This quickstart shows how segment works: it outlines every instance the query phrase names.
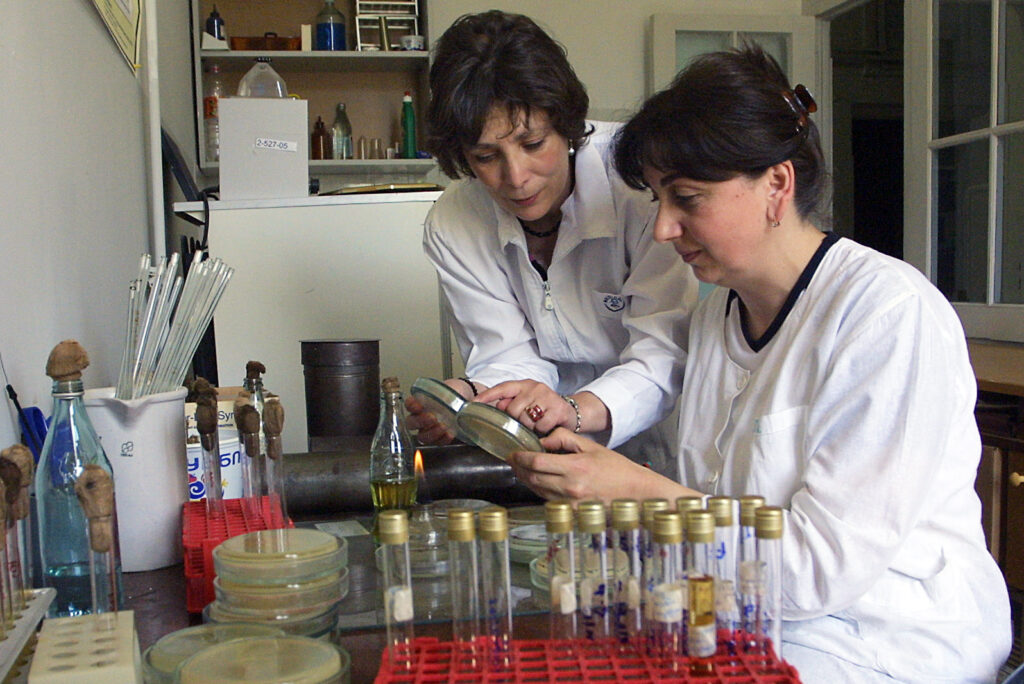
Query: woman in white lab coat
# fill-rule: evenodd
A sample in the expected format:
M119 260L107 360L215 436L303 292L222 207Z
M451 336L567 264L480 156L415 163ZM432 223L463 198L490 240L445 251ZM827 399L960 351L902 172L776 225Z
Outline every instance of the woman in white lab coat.
M460 17L435 44L426 144L447 176L460 179L447 189L425 220L424 249L437 270L466 367L466 377L447 381L465 397L495 404L543 435L560 425L576 432L595 433L608 445L617 446L658 422L672 410L681 383L686 325L696 302L697 282L669 247L651 240L652 206L647 195L625 185L612 168L611 145L616 125L586 121L588 95L569 64L563 49L528 17L495 11ZM451 439L412 400L408 401L422 440L441 442ZM675 465L670 444L664 443L659 454L649 451L641 455L660 469Z
M654 239L670 243L701 280L720 286L695 311L680 406L679 461L682 485L639 469L613 452L561 430L545 438L544 447L568 454L515 454L511 459L519 479L546 496L596 497L760 494L785 510L783 545L783 657L798 668L803 682L992 682L1010 648L1009 602L1003 578L986 548L980 523L980 504L973 487L981 446L973 414L976 386L960 321L942 294L911 266L819 229L826 184L811 95L801 86L791 88L775 61L755 47L703 56L684 70L670 88L652 97L623 129L616 144L616 164L628 184L649 188L659 203Z

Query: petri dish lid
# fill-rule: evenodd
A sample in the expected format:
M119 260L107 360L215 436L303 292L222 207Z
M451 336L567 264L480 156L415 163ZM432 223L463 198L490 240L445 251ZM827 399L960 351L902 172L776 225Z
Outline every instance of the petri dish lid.
M325 609L345 598L349 589L349 568L343 568L339 573L332 573L323 577L303 582L278 585L243 584L215 577L213 582L216 600L224 609L241 614L261 615L310 610Z
M416 379L410 388L410 394L416 398L448 431L458 439L462 440L462 436L457 420L457 415L460 409L467 403L464 398L446 384L436 379L421 377Z
M467 440L491 454L503 460L507 460L508 456L517 451L525 451L544 452L538 436L506 413L492 406L478 402L469 402L458 413L457 420L463 434Z
M284 631L269 625L247 624L240 623L234 624L206 624L181 629L167 634L146 650L143 659L143 665L146 672L146 681L162 684L171 684L174 680L174 675L180 663L201 650L212 645L244 637L261 636L285 636Z
M298 636L265 636L244 638L209 646L182 663L178 672L179 681L183 684L231 684L244 682L254 684L324 684L342 681L350 666L348 653L329 642Z
M269 611L259 614L251 612L235 611L229 606L222 604L218 599L205 606L202 614L204 622L221 624L228 623L247 623L272 626L280 629L289 635L296 635L318 637L328 636L337 628L338 614L338 604L334 603L325 610L318 608L303 610L293 609L289 612Z
M216 574L226 580L250 584L278 584L300 582L340 571L347 563L347 541L343 538L316 529L302 528L288 528L272 530L261 530L232 537L215 547L212 553Z

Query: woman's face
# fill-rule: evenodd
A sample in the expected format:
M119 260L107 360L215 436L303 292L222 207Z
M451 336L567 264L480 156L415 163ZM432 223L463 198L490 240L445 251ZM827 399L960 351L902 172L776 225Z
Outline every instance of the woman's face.
M520 113L510 122L505 107L493 107L477 143L463 150L469 165L475 176L484 184L495 201L524 221L536 221L558 210L569 194L571 183L568 141L551 127L548 114L534 108L528 120Z
M654 229L655 241L672 243L677 252L693 269L696 277L703 282L735 288L738 284L755 279L765 253L762 247L768 233L768 200L770 188L766 178L751 179L741 176L722 182L695 181L647 167L644 175L645 181L659 203Z

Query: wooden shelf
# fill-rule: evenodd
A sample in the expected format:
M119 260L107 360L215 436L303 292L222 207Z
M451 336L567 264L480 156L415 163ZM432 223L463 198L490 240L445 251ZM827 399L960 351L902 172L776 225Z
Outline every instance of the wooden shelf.
M204 50L199 53L205 65L217 64L224 72L245 73L257 57L270 57L273 68L283 74L304 71L329 72L340 72L355 71L375 73L387 72L394 73L415 73L427 67L429 60L429 53L425 51L245 51Z

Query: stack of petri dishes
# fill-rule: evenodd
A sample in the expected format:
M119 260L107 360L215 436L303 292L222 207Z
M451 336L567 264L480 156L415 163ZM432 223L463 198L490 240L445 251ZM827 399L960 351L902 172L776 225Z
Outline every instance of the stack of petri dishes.
M286 635L288 636L255 636L223 642L203 649L181 663L177 672L177 682L184 684L230 684L259 682L263 684L349 684L351 663L349 654L339 646L307 637Z
M302 528L254 531L227 539L214 549L212 554L217 577L214 581L216 599L204 609L204 620L210 623L253 623L273 626L289 634L321 639L332 639L336 636L339 602L348 594L347 540L319 530Z
M252 624L206 624L181 629L167 634L146 650L142 657L145 684L174 684L176 680L176 673L180 664L199 651L213 645L241 638L259 636L285 636L284 632L272 626Z

